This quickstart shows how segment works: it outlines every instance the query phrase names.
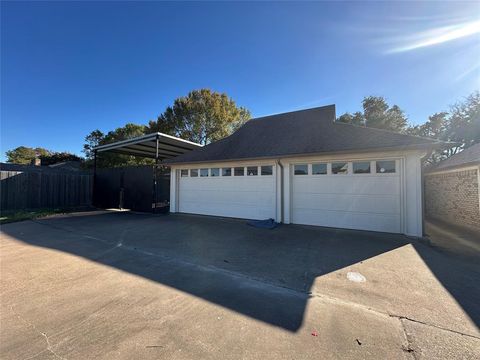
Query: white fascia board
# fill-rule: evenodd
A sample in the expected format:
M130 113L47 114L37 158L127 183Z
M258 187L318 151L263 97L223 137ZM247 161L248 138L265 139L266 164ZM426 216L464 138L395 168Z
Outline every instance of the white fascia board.
M330 154L311 156L301 156L284 158L280 158L283 163L288 164L292 164L302 162L309 162L332 161L346 161L369 160L384 160L400 158L413 154L417 154L421 156L426 153L423 151L388 151L374 152L352 153L347 154L343 153L335 154Z
M167 165L174 169L185 169L216 168L228 167L249 166L276 165L276 159L271 159L247 160L238 161L212 162L192 163L188 164L188 163L175 164Z
M162 138L172 139L175 142L185 144L192 145L192 149L198 148L203 146L203 145L186 140L169 135L158 132L155 133L144 135L137 137L116 142L109 144L101 145L93 148L93 150L105 151L114 149L128 145L150 141L155 141L158 135L160 142ZM175 146L175 144L165 143L170 145Z
M329 153L314 155L301 155L284 157L286 156L262 158L231 160L224 160L184 163L178 163L166 164L172 168L182 169L193 168L221 167L236 166L233 164L238 164L238 166L259 165L276 163L277 160L281 160L285 164L289 163L311 161L318 161L339 160L352 161L365 159L380 160L405 156L408 154L426 154L425 150L410 150L400 151L381 151L341 153Z
M171 139L177 142L181 142L181 143L193 145L195 147L203 147L203 145L198 143L193 142L188 140L183 139L173 136L158 132L157 134L160 135L160 139L163 138Z

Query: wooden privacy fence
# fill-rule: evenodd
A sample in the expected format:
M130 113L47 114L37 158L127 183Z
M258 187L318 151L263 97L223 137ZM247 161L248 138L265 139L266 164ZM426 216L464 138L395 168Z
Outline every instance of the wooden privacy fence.
M49 168L28 166L14 168L6 166L3 163L0 170L1 174L0 177L1 181L0 186L0 207L1 211L19 210L45 208L72 208L90 206L92 203L93 175L89 172L54 170Z

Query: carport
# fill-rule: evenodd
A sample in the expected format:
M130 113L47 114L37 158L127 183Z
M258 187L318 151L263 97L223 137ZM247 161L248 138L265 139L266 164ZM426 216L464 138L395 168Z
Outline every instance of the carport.
M163 207L166 205L158 203L157 178L157 173L156 169L161 166L163 161L186 153L198 148L202 147L202 145L186 140L159 132L156 132L138 137L103 145L98 146L93 149L94 153L94 191L93 195L95 200L95 187L97 183L97 157L99 153L106 152L155 159L154 171L152 173L152 211L155 212L158 207Z

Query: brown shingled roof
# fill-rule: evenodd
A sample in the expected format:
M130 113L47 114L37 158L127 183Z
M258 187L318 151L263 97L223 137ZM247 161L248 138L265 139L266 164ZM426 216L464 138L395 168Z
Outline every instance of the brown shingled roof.
M268 116L250 120L238 130L228 137L185 154L168 160L167 164L221 161L262 158L271 158L300 155L340 152L350 152L362 150L390 150L420 148L431 148L445 144L436 140L401 134L383 130L340 123L335 122L335 105L321 107Z

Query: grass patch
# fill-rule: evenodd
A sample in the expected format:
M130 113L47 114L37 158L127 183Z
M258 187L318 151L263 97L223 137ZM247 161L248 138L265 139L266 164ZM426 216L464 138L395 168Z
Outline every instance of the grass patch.
M35 210L25 210L19 211L3 212L0 216L0 224L4 224L9 223L21 221L28 220L55 214L60 214L74 211L75 210L55 209L37 209Z

